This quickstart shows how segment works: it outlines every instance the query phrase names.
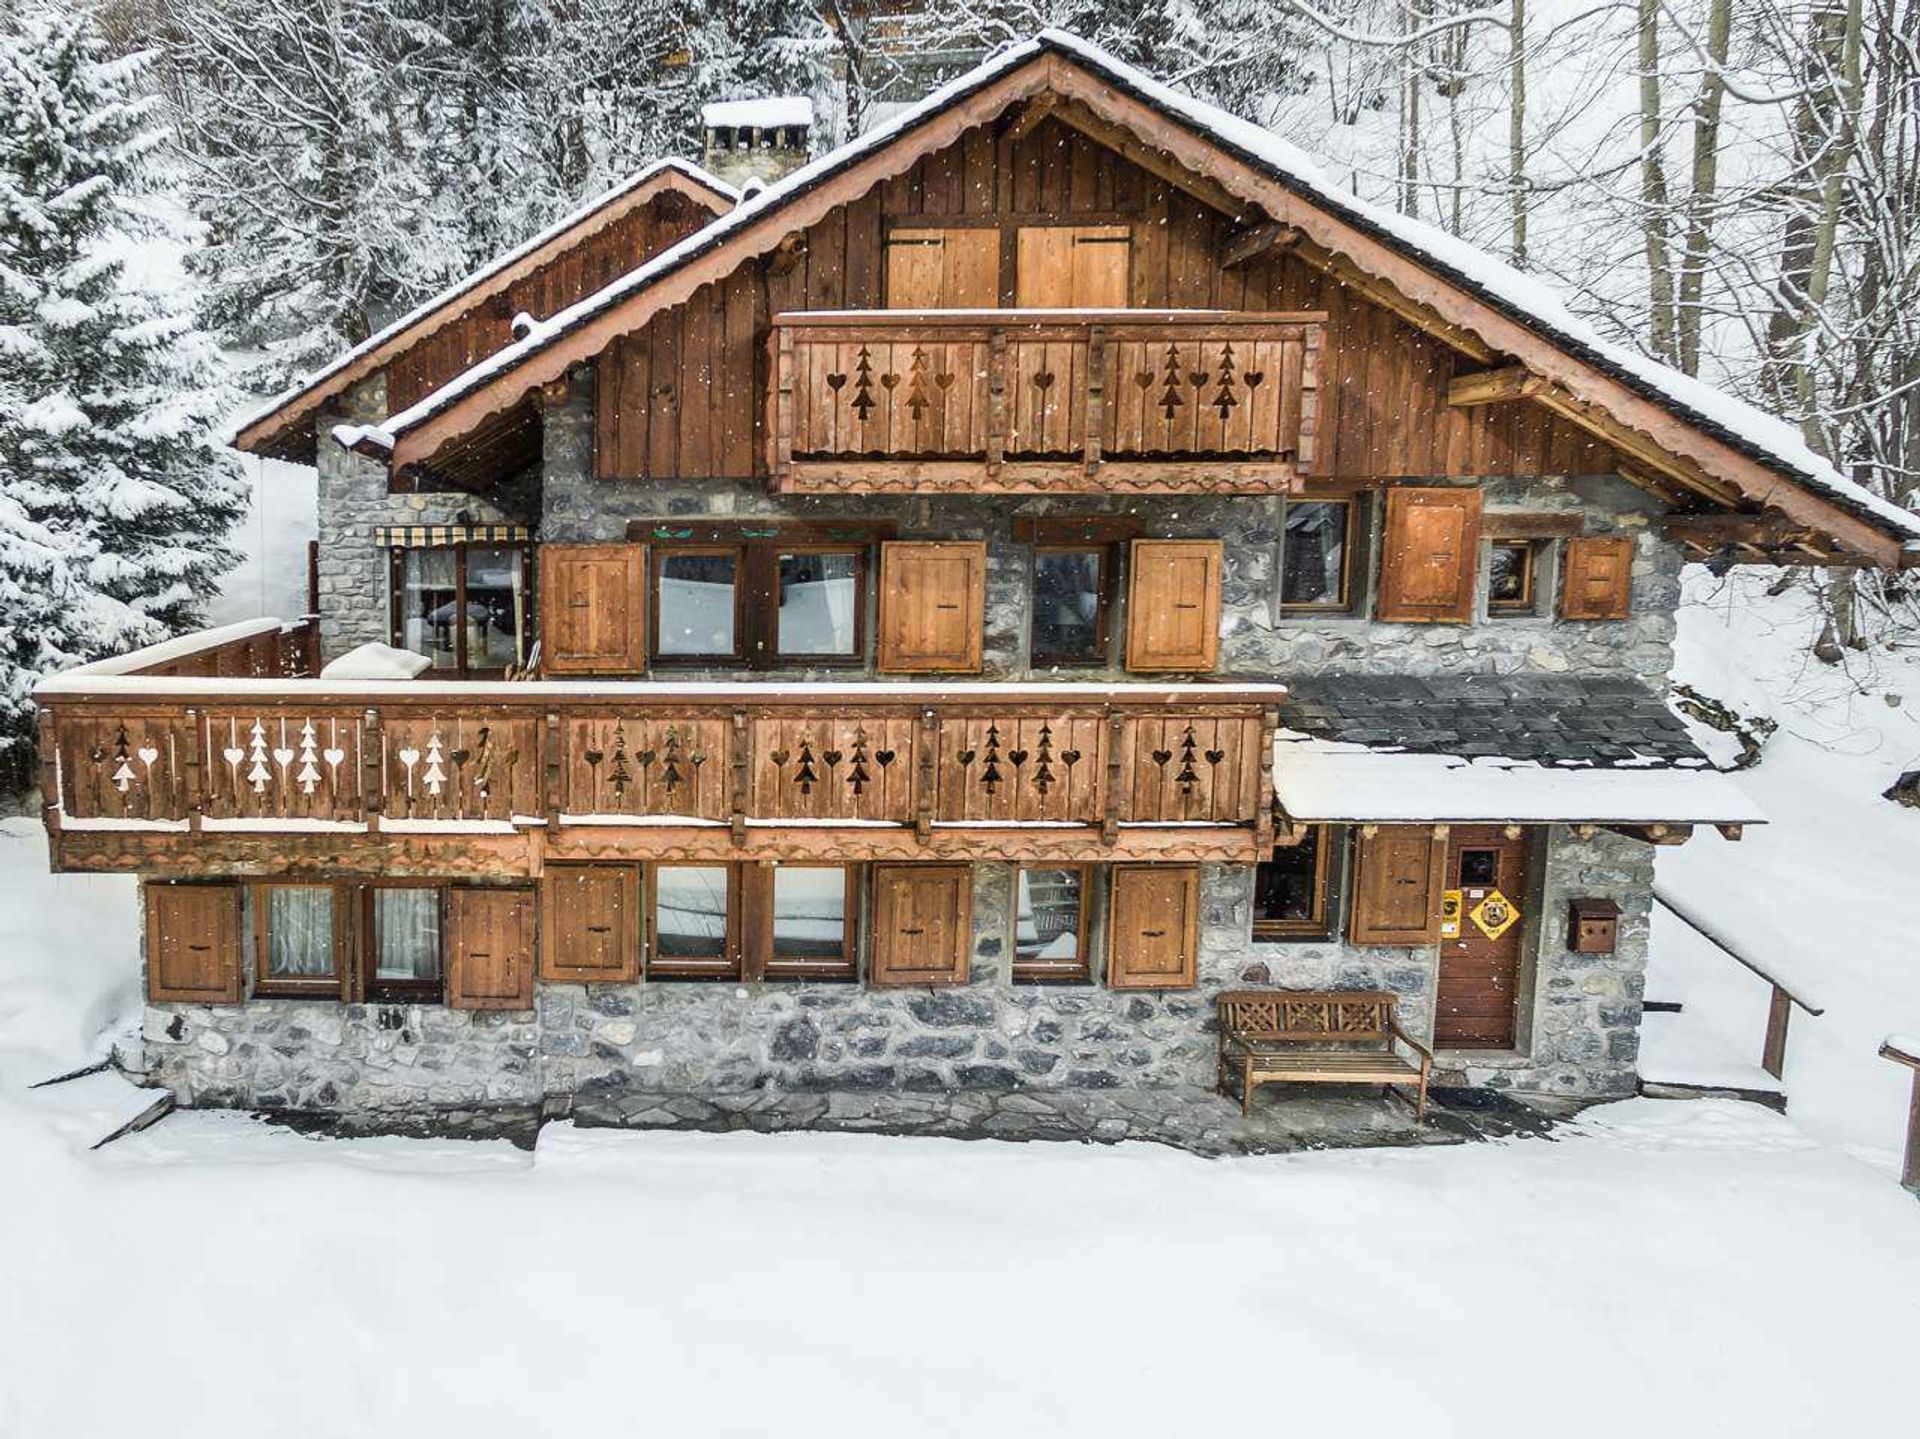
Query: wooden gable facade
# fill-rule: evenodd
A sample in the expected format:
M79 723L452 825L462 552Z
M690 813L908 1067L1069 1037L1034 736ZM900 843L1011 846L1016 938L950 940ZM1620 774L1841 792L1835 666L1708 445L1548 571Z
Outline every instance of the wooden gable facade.
M615 341L597 358L596 470L601 479L766 478L770 336L775 316L791 313L950 307L1020 309L1124 296L1115 308L1324 315L1314 480L1347 482L1396 477L1613 473L1621 463L1614 450L1561 417L1523 400L1467 407L1449 405L1449 385L1475 363L1328 270L1279 245L1245 261L1235 257L1244 230L1234 216L1051 114L1033 125L983 123L785 241ZM1076 293L1073 251L1061 251L1058 237L1103 244L1103 271L1122 279L1090 291L1083 264ZM952 258L926 282L927 252L936 248L967 252L957 290ZM903 267L917 272L911 290L899 282Z

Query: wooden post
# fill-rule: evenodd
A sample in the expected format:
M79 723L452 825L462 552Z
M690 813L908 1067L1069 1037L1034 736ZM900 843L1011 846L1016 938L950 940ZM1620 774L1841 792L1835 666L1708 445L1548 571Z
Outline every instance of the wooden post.
M559 714L550 711L545 718L542 771L544 775L543 809L547 823L549 842L558 842L559 820L565 777L562 772L562 746Z
M306 554L307 576L307 605L306 616L311 619L317 618L320 611L319 558L319 541L316 539L307 541Z
M1909 1068L1912 1074L1912 1085L1901 1182L1908 1190L1920 1197L1920 1054L1910 1053L1889 1041L1882 1044L1879 1055Z
M1104 393L1107 362L1107 333L1105 327L1096 324L1089 329L1087 360L1087 388L1083 414L1085 471L1090 476L1097 473L1102 459L1104 428Z
M1791 996L1776 983L1772 988L1762 1062L1763 1069L1775 1079L1782 1079L1791 1006Z
M1126 721L1122 715L1109 711L1106 718L1107 732L1107 755L1105 791L1102 797L1102 813L1101 836L1103 843L1111 845L1117 842L1124 787L1121 756Z
M361 796L362 819L381 813L384 805L384 795L381 787L384 770L384 737L381 731L381 717L378 708L369 708L364 712Z
M731 785L730 824L732 843L737 847L743 847L747 837L746 812L750 790L750 732L746 712L736 709L731 715Z
M915 790L913 797L916 841L923 845L930 842L937 781L937 759L939 732L937 713L931 708L922 710L916 736L917 748Z
M205 759L211 752L212 737L205 731L211 722L197 707L187 707L186 715L192 738L192 749L185 763L186 792L182 797L187 807L190 830L201 833L204 829L204 819L210 806L209 781Z
M769 464L776 491L784 490L790 478L794 425L794 348L792 331L782 325L774 332L774 381L772 399L773 416L769 431L770 454Z
M986 462L988 475L996 475L1004 462L1008 429L1006 370L1007 363L1005 330L994 328L989 337L989 368L988 372L989 410L986 444Z

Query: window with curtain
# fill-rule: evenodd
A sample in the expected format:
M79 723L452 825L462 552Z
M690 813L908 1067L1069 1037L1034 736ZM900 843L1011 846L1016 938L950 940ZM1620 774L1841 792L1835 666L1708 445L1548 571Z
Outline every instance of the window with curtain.
M369 998L409 999L421 997L426 991L438 995L442 968L442 894L438 888L381 886L372 889L370 898L371 942L366 986Z
M429 657L435 671L466 675L496 675L525 663L531 622L529 584L531 550L525 545L461 544L429 547L397 547L392 550L392 644Z
M265 885L253 887L248 894L255 962L255 991L264 996L279 994L337 995L339 986L335 923L335 890L329 885Z

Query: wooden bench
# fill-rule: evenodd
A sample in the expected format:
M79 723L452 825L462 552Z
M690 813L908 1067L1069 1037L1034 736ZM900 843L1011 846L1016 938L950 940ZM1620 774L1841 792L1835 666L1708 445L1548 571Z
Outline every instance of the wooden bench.
M1382 991L1266 991L1227 991L1217 995L1218 1092L1227 1095L1229 1074L1237 1075L1244 1114L1249 1113L1253 1088L1267 1082L1374 1084L1415 1089L1416 1122L1423 1121L1432 1061L1431 1051L1405 1033L1394 1016L1395 995ZM1413 1059L1396 1049L1396 1042L1412 1052Z

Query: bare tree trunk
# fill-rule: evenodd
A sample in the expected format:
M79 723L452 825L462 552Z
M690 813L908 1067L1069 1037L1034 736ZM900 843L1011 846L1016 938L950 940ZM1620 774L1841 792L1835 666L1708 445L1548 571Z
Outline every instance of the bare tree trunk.
M1402 213L1417 218L1419 214L1420 151L1420 70L1416 44L1409 38L1400 46L1401 92L1399 181L1399 208ZM1402 0L1398 7L1403 36L1411 37L1420 26L1419 8L1414 0Z
M1699 369L1703 318L1704 282L1715 216L1721 120L1725 89L1722 71L1730 52L1732 0L1712 0L1707 27L1708 70L1695 106L1692 160L1686 219L1685 252L1681 267L1676 315L1678 366L1687 374L1696 375Z
M1819 324L1829 291L1847 171L1851 158L1861 97L1862 0L1845 0L1839 50L1839 75L1834 110L1828 121L1829 142L1823 153L1820 169L1820 204L1806 289L1806 322L1803 343L1810 351L1813 328ZM1795 373L1803 430L1810 446L1832 457L1831 440L1818 414L1816 368L1809 352Z
M1525 189L1526 155L1526 0L1510 0L1510 45L1509 174L1511 225L1511 259L1515 266L1524 268L1527 262L1529 198Z
M1660 0L1639 0L1638 37L1642 218L1643 237L1649 281L1649 343L1655 357L1671 364L1675 357L1674 287L1668 227L1672 216L1663 152L1659 32Z

